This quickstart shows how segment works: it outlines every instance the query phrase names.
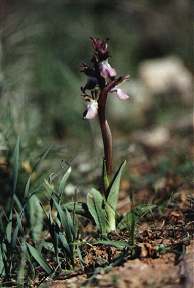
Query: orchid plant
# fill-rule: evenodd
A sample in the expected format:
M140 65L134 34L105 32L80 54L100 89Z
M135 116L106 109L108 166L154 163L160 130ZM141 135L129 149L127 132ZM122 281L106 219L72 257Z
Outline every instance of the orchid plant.
M87 107L83 115L84 119L93 119L98 115L102 136L104 147L104 158L106 165L106 170L109 177L112 173L112 137L110 128L108 123L106 119L106 107L107 99L108 95L116 93L117 97L122 100L128 99L129 97L120 87L121 84L129 78L129 75L123 76L118 77L115 69L110 65L109 60L110 54L108 48L108 39L102 40L97 38L91 37L91 41L93 50L93 54L90 65L83 63L80 65L81 71L85 73L88 78L86 83L84 87L81 87L82 95L87 103Z
M106 109L107 99L110 94L116 94L120 100L125 100L130 97L119 87L124 81L128 80L129 76L117 76L117 71L109 64L109 53L107 40L102 40L97 38L91 37L93 53L90 64L82 63L80 67L81 72L85 73L87 77L87 82L81 89L82 95L87 104L86 109L83 115L83 119L92 119L98 116L103 141L104 149L103 181L103 193L93 188L88 194L87 199L87 205L77 206L78 213L84 214L84 209L93 219L101 235L106 235L110 232L116 230L117 215L116 211L120 186L120 180L123 169L126 164L126 160L122 163L112 180L110 179L112 175L112 137L110 128L106 118Z

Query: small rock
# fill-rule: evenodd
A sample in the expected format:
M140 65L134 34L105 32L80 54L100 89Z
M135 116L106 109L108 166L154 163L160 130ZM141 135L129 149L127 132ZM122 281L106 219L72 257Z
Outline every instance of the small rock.
M163 145L167 142L168 142L170 138L170 134L168 129L164 127L157 127L152 130L144 132L138 132L136 135L136 140L143 144L152 148L157 148Z
M162 59L150 60L145 61L140 65L139 70L139 74L140 78L148 89L152 95L164 94L168 94L172 91L176 91L176 93L180 95L182 102L186 104L192 104L192 81L193 83L192 75L189 71L184 65L180 59L174 56L163 58Z

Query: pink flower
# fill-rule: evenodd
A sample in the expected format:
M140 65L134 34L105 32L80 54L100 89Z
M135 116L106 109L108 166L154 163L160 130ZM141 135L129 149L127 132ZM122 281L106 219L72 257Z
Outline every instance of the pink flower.
M125 100L129 98L129 95L122 90L123 89L117 88L117 86L115 87L111 90L111 94L112 93L116 92L118 98L122 100Z
M129 95L126 93L121 89L119 87L121 84L129 79L129 75L128 75L121 77L120 83L118 84L113 88L112 88L110 92L112 93L116 92L118 98L122 100L125 100L129 98Z
M111 67L112 66L108 63L108 59L107 59L103 61L99 64L100 74L104 79L108 79L107 78L109 79L116 76L117 74L115 69Z
M91 119L95 118L98 113L98 102L95 100L91 99L87 105L86 111L84 113L83 118L86 119Z

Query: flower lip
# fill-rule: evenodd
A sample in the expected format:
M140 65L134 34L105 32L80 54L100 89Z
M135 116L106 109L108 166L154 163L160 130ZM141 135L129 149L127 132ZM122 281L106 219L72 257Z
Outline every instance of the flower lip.
M129 98L129 95L126 93L120 88L119 87L122 83L128 80L130 76L129 75L125 75L127 76L120 77L120 80L118 84L109 91L112 93L116 92L118 98L122 100L125 100Z
M122 100L125 100L129 98L129 97L130 96L121 89L116 87L110 92L114 93L112 92L116 92L118 98Z
M96 100L90 99L88 105L87 103L87 107L83 115L83 118L86 119L91 119L95 118L98 113L98 102Z

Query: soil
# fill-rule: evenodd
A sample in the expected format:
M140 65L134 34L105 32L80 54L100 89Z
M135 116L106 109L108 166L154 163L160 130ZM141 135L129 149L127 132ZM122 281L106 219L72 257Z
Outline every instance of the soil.
M73 276L71 278L64 280L52 281L54 282L47 287L58 288L67 287L71 288L76 287L115 287L120 288L131 287L135 288L148 287L153 287L158 288L162 287L169 288L184 288L182 287L190 288L194 288L194 241L191 241L191 244L186 248L186 252L182 260L177 264L175 264L175 255L171 253L167 253L159 258L157 259L150 259L152 258L130 260L126 261L122 266L112 268L109 272L99 271L99 274L95 275L95 277L88 279L86 274Z
M69 287L67 288L87 287L144 288L152 287L157 288L194 288L194 196L194 192L191 185L183 183L179 177L173 175L168 175L160 188L157 197L160 197L169 191L176 190L173 199L166 205L162 214L156 213L150 216L145 216L136 229L136 246L134 255L128 250L122 251L114 247L102 245L86 245L83 247L84 253L84 267L69 275L60 276L60 279L48 282L46 287L55 288ZM130 204L126 199L129 186L125 179L121 184L121 190L118 210L123 213L130 208ZM141 203L146 199L152 199L153 195L147 187L140 187L136 192L136 201ZM112 240L116 240L129 241L129 235L127 231L123 231L109 235ZM90 236L93 229L90 223L84 229L85 232L90 230ZM150 167L141 168L143 171L148 169L150 174ZM95 232L92 237L95 238Z

